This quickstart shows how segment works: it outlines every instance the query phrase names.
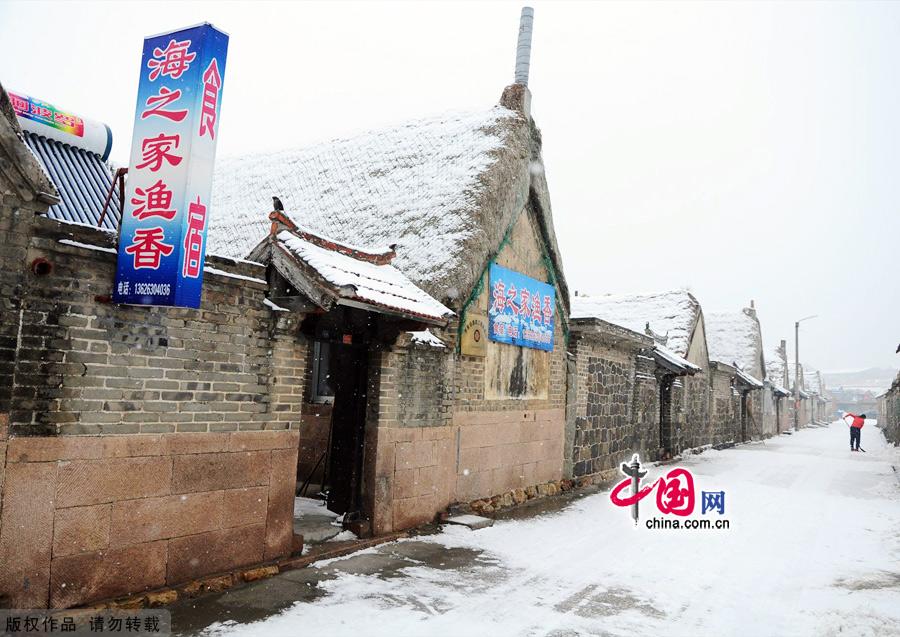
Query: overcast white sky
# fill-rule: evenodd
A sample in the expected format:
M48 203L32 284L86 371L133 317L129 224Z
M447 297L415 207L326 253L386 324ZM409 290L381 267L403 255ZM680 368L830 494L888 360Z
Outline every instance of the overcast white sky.
M594 293L644 291L688 286L707 312L739 308L755 299L768 346L793 337L793 320L813 313L820 316L801 325L801 357L811 366L827 371L899 364L894 351L900 339L900 223L897 212L900 194L900 3L548 3L536 2L531 78L533 113L542 131L554 215L570 289ZM520 2L474 3L49 3L0 1L0 83L110 125L114 133L113 159L127 164L143 36L208 20L231 35L218 152L222 155L300 145L447 110L488 107L512 79Z

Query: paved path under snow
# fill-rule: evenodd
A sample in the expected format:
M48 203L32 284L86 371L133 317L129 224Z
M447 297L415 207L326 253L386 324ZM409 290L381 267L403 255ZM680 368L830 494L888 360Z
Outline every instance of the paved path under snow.
M865 426L862 443L869 453L850 453L846 425L837 421L828 428L811 428L792 435L690 457L680 464L693 470L699 489L725 490L730 530L689 531L634 529L625 510L611 506L606 492L579 499L563 510L524 520L504 521L477 532L454 526L439 534L396 542L209 598L173 607L175 625L187 633L206 626L206 633L229 635L523 635L900 635L900 481L892 468L900 458L874 426ZM672 467L651 467L650 479ZM642 518L653 514L651 504L642 507Z

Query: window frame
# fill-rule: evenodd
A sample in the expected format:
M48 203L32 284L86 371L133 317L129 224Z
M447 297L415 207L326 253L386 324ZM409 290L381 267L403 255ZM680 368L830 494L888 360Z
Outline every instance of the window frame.
M330 343L326 341L315 340L313 344L312 374L311 381L310 402L318 404L333 404L334 400L334 395L323 395L319 393L319 382L320 362L322 358L322 344L326 345L326 356L330 356Z

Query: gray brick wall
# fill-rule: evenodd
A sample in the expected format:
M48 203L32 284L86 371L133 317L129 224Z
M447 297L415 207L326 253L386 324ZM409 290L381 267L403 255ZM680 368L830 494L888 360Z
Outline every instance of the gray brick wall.
M114 240L108 233L37 217L28 242L25 259L12 264L21 273L25 264L41 257L52 265L52 272L42 277L25 270L17 293L3 291L4 304L18 303L21 326L12 379L10 429L17 435L194 432L299 427L307 346L293 318L264 306L265 283L206 273L202 305L200 309L118 306L109 302L115 267L115 254L60 243L61 238L110 249ZM266 276L262 266L211 261L220 269L261 280ZM3 209L4 220L12 211Z

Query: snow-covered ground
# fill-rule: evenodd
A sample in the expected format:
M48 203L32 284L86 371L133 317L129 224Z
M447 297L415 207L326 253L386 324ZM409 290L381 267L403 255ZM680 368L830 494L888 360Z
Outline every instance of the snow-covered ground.
M626 510L612 506L606 492L578 500L563 511L524 520L497 522L493 527L473 532L463 527L449 527L441 534L400 541L314 567L323 577L314 584L323 594L255 624L218 623L207 630L222 635L474 635L900 635L900 482L891 466L900 465L898 451L886 445L878 429L868 424L863 431L864 453L850 453L846 424L838 422L827 428L809 428L794 435L690 457L680 464L692 470L700 488L724 489L730 530L652 530L632 526ZM435 547L438 560L411 560L415 547ZM366 559L394 567L361 569L348 566ZM649 498L642 503L642 519L653 514ZM651 480L672 467L649 467Z

